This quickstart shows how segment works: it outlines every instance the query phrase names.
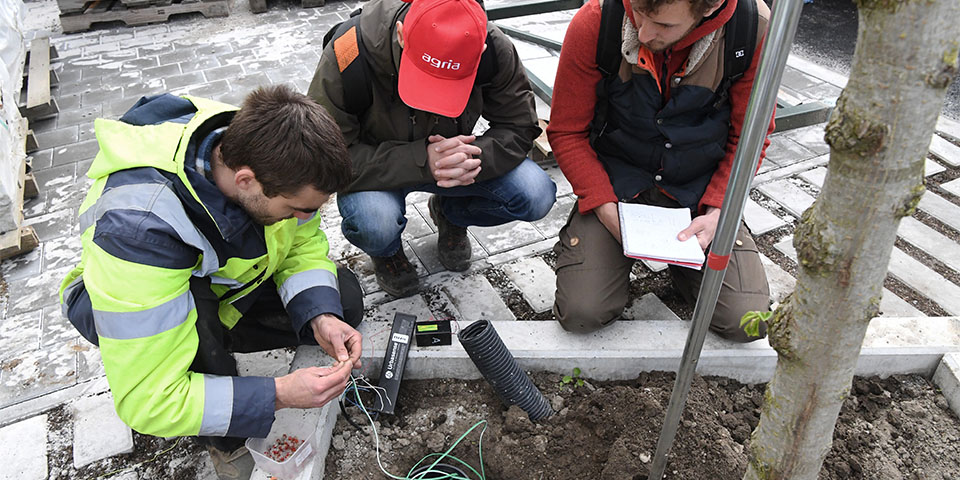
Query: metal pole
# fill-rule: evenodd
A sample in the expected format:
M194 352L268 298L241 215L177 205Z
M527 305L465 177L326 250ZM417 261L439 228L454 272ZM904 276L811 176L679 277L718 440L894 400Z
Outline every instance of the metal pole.
M749 100L742 132L721 212L717 232L713 241L692 322L653 461L648 480L661 480L666 466L667 456L675 437L682 412L710 322L714 312L728 258L731 252L749 190L774 107L782 75L796 30L802 8L802 0L776 0L774 4L753 89Z

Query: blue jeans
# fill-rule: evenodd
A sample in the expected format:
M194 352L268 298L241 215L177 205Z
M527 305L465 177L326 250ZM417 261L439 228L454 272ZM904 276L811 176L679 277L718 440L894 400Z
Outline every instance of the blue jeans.
M446 188L439 187L434 183L419 185L403 189L383 191L361 191L338 195L338 207L343 218L341 226L345 238L369 255L379 257L393 256L401 247L401 236L407 221L405 214L405 196L412 191L430 192L442 197L440 205L447 220L457 226L496 226L516 220L533 221L543 218L550 210L556 199L556 185L543 170L530 159L525 159L521 164L503 176L465 186Z

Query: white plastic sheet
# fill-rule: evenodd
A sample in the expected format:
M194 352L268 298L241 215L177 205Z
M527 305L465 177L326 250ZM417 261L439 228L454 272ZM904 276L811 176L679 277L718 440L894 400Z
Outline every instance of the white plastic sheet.
M17 103L22 85L23 64L26 51L23 32L24 28L24 6L22 0L0 0L0 233L19 227L21 206L19 178L25 155L23 149L23 132Z

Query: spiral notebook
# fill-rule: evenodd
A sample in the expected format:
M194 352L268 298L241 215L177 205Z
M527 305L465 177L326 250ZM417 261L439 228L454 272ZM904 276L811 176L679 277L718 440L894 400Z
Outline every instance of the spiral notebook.
M661 262L700 270L705 259L704 253L695 236L683 242L677 239L677 234L689 226L691 219L690 210L686 208L668 208L620 202L619 209L621 236L624 255L633 258Z

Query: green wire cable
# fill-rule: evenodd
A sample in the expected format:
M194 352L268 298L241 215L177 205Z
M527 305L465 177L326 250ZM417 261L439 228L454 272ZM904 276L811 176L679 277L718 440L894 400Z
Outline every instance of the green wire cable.
M446 475L440 479L461 480L472 480L471 478L434 470L433 469L439 462L445 458L451 458L464 465L482 480L486 480L485 475L485 470L482 459L482 441L486 428L486 420L479 421L459 437L457 441L443 454L433 453L422 458L408 473L406 477L400 477L392 474L383 467L380 457L379 444L379 436L373 420L359 395L359 391L356 387L355 379L351 376L351 383L358 404L370 423L374 434L375 444L378 466L385 475L396 480L418 480L423 478L423 475L430 473L440 473ZM480 474L474 468L464 461L450 454L450 453L464 438L481 424L483 424L478 445L481 468ZM411 472L431 456L438 456L437 460L434 461L426 471L422 472L415 477L411 477Z

